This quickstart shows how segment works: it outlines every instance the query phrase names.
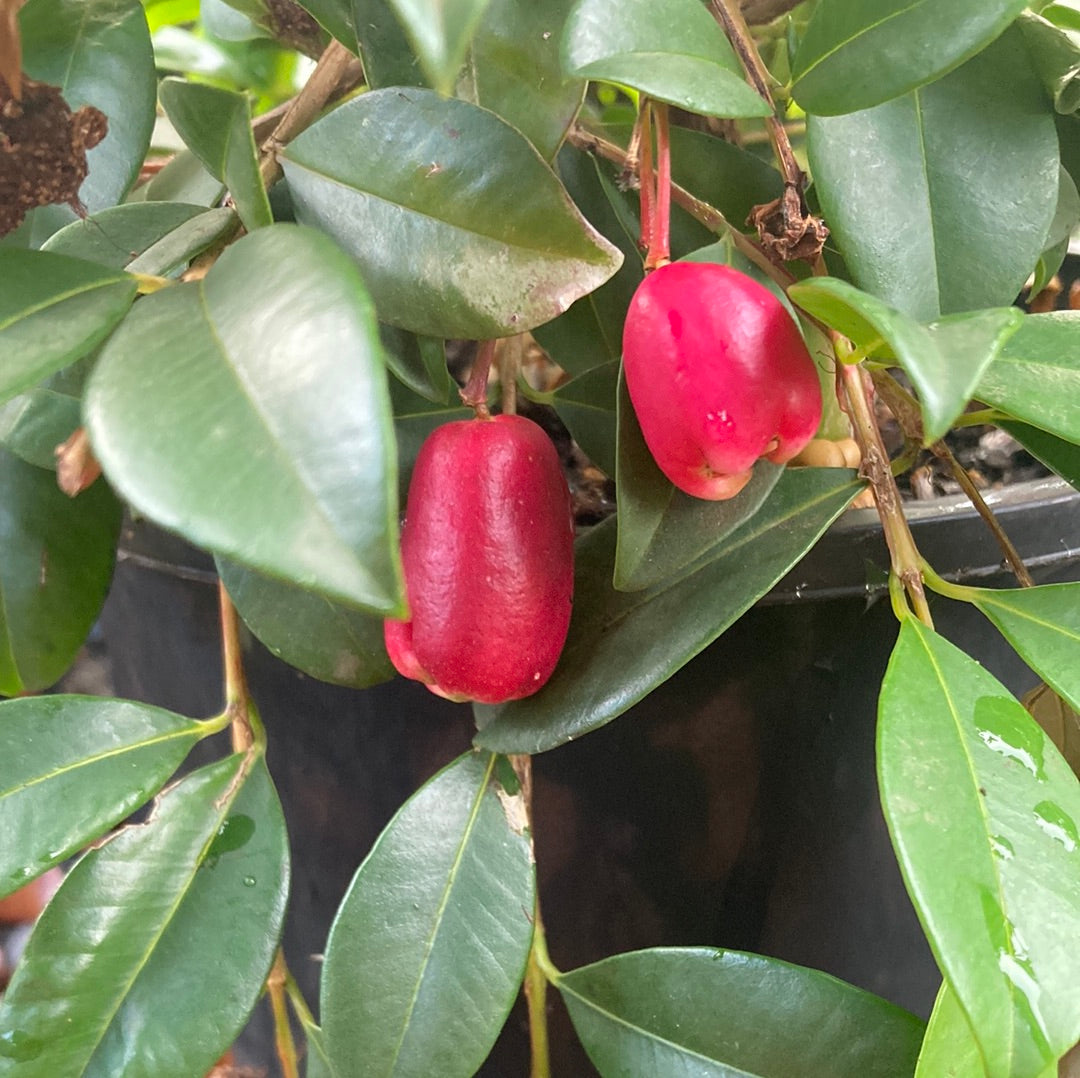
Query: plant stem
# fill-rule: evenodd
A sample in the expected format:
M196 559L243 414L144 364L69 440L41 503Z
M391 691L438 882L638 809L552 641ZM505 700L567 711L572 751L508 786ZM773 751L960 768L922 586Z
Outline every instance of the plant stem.
M776 108L769 86L770 76L761 59L739 6L729 0L709 0L709 8L724 30L735 51L751 85L767 103L772 111L766 122L772 143L786 183L801 190L805 177L794 155L786 129L776 114Z
M1034 581L1015 546L971 479L944 441L939 440L929 447L934 455L947 463L954 478L988 527L1002 551L1003 559L1023 587L1034 587ZM921 444L924 436L921 414L916 399L887 372L878 372L873 379L886 404L890 408L907 437Z
M672 200L708 229L719 235L728 235L739 251L783 288L793 284L797 278L786 270L772 262L759 243L735 228L720 211L673 182L670 187ZM631 160L626 150L614 143L590 132L579 124L574 124L567 133L567 141L585 152L595 153L625 169Z
M289 975L282 949L279 947L266 983L273 1016L276 1053L281 1067L283 1078L299 1078L299 1067L295 1043L289 1019L286 1001L286 988Z
M643 98L640 106L639 141L637 149L638 158L637 162L640 210L640 231L639 248L646 252L651 251L655 229L656 202L657 196L656 177L653 160L652 117L651 105L647 98ZM646 271L650 268L646 259Z
M656 134L656 190L653 212L652 230L649 237L649 246L645 262L646 273L670 262L671 153L668 108L667 103L657 102L649 104L655 118Z
M870 402L873 385L862 366L844 362L842 356L849 346L846 340L833 331L832 336L838 355L838 374L844 390L848 410L863 459L861 473L871 484L891 559L892 570L907 592L916 616L931 629L933 624L922 581L921 570L922 562L903 511L900 495Z
M231 723L232 746L235 752L247 752L256 743L256 735L252 720L252 707L242 660L239 631L239 617L223 583L218 582L225 688L225 712Z
M539 896L537 892L533 912L533 936L523 985L528 1008L531 1051L531 1078L550 1078L550 1057L547 1021L547 969L552 967L547 954ZM519 754L508 756L518 778L528 826L531 852L535 863L535 849L533 815L532 761L530 755Z
M289 141L312 123L331 98L354 58L340 42L332 40L323 53L304 86L293 100L275 129L261 146L260 173L265 187L269 187L281 177L282 171L277 155Z
M460 400L467 406L472 407L478 419L490 419L490 413L487 403L487 391L489 374L495 354L496 340L480 341L469 378L464 388L459 391Z

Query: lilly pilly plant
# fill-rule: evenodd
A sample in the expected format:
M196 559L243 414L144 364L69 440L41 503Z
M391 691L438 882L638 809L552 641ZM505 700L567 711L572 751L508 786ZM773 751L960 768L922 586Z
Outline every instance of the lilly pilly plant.
M1080 313L1026 314L1012 305L1032 274L1036 293L1059 267L1080 214L1080 12L1072 3L728 0L303 0L146 0L5 0L0 10L0 682L0 892L9 894L61 862L72 867L38 922L0 1007L0 1076L200 1078L231 1044L266 988L285 1076L469 1076L481 1068L520 990L527 994L534 1078L549 1075L545 994L554 985L600 1075L1051 1076L1080 1037L1080 787L1069 763L1026 708L933 627L933 592L974 605L1068 708L1080 708L1080 583L1036 586L992 513L987 517L1019 586L994 590L951 583L919 554L894 480L925 447L948 462L953 426L999 424L1066 481L1080 479ZM943 977L930 1023L817 971L714 947L643 950L562 972L548 958L532 854L530 758L615 720L719 636L796 564L857 496L877 505L898 637L880 692L877 749L881 803L905 883ZM276 653L315 676L360 688L391 676L383 629L410 676L496 696L476 705L476 745L415 792L359 867L326 944L318 1025L278 951L289 886L289 847L260 721L243 673L239 618ZM504 500L454 521L461 494L498 466L490 446L534 437L488 417L485 362L501 353L503 411L513 412L515 388L552 409L617 488L618 514L577 536L570 626L557 664L507 691L475 669L529 643L507 637L493 660L470 635L469 595L441 607L428 574L411 604L399 546L399 486L428 435L462 420L452 469L424 474L424 527L404 568L484 572L488 633L506 632L498 572L542 613L527 585L570 570L530 567L531 536L570 526L504 524L509 501L561 508L562 494L533 495L525 466L489 484ZM130 701L44 693L72 663L109 589L123 505L217 558L225 677L220 715L191 718ZM530 332L562 372L554 390L516 379L512 357ZM446 360L445 342L481 342L473 378L461 402ZM229 729L232 745L215 762L175 775L195 743ZM620 376L622 328L633 300L634 406ZM907 449L891 462L881 439L879 401L897 418ZM150 150L158 106L184 146ZM411 617L422 607L437 642L427 653ZM544 616L509 620L525 634L555 632ZM775 425L753 443L732 418ZM706 476L687 494L667 477Z

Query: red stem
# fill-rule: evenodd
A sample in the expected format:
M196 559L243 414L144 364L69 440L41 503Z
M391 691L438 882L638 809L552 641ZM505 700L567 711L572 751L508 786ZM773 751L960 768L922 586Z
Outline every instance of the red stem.
M641 102L640 129L640 142L638 168L639 181L641 234L639 245L644 250L651 251L655 227L656 193L652 143L651 106L647 99Z
M653 211L653 230L649 238L649 248L645 263L646 272L668 263L670 259L671 158L670 151L670 133L667 103L656 102L649 106L655 111L657 151L656 196Z
M477 418L484 419L491 418L487 403L487 389L489 373L495 353L496 340L487 340L479 344L468 381L459 394L464 404L473 408Z

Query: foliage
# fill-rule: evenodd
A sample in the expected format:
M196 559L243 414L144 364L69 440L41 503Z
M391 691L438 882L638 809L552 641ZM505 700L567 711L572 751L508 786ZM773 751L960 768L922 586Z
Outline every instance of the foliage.
M241 1030L273 968L289 889L289 848L257 711L239 665L235 610L277 656L318 678L361 689L390 677L381 619L406 615L398 532L401 492L423 437L463 413L447 365L447 342L534 335L567 375L557 386L519 385L553 411L617 485L618 515L578 536L570 636L551 680L534 696L476 709L476 749L447 765L402 807L358 870L327 941L319 1023L293 991L311 1075L471 1076L481 1066L525 980L535 1036L543 1025L543 985L558 988L583 1045L601 1075L785 1075L894 1075L1047 1078L1080 1038L1080 786L1067 758L1006 688L933 629L924 589L973 604L1068 707L1080 709L1080 583L992 590L951 584L921 560L908 534L866 395L875 387L898 415L910 451L936 443L972 409L1017 437L1069 483L1080 480L1080 312L1026 314L1012 305L1030 275L1052 276L1080 219L1080 18L1073 3L807 0L748 32L733 0L354 0L26 0L14 29L0 22L0 80L25 74L107 114L110 134L90 153L80 209L43 203L0 243L0 690L0 860L0 897L77 854L0 1003L0 1077L133 1076L200 1078ZM537 911L528 758L614 721L723 633L799 561L866 485L878 494L899 634L879 696L878 783L894 851L944 982L929 1026L857 987L767 957L696 947L628 952L563 973L550 964ZM734 500L703 502L674 489L650 458L618 370L623 317L644 272L629 115L662 116L673 106L674 256L729 263L767 282L799 317L830 399L821 438L852 432L863 448L864 472L760 463ZM131 702L44 693L73 661L109 590L123 505L215 556L223 584L224 710L204 721ZM104 477L71 498L57 487L52 449L83 430L99 466ZM233 750L169 783L193 746L229 727ZM815 208L831 232L821 258L812 243Z

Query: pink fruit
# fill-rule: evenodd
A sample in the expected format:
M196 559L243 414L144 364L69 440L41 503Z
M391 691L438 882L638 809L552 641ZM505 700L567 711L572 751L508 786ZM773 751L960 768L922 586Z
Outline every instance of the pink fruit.
M699 498L719 500L735 496L749 480L753 464L761 457L782 464L796 455L814 435L821 420L821 391L816 368L794 321L775 294L738 270L718 264L679 262L666 265L648 275L634 294L624 325L623 360L628 391L647 446L663 473L680 489Z
M553 445L537 424L516 415L453 422L437 428L420 449L411 481L401 545L411 620L385 622L385 641L391 661L404 676L425 682L434 693L453 699L496 703L531 695L544 685L553 672L568 631L573 583L573 527L568 489Z
M21 923L35 921L64 880L64 872L58 867L54 867L24 886L0 900L0 923Z

